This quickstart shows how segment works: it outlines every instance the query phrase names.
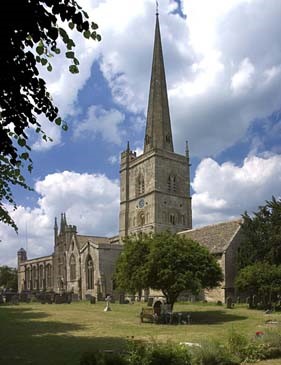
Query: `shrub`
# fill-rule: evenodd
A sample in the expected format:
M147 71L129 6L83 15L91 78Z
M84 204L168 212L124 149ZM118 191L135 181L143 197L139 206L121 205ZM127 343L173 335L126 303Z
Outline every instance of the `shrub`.
M128 363L131 365L191 365L191 356L189 351L185 348L178 345L172 344L161 344L151 343L153 344L134 343L131 347L128 356Z
M240 365L240 360L230 353L227 348L223 346L217 342L213 341L205 341L207 342L202 342L201 347L198 347L193 350L193 360L192 364L195 365Z
M227 343L229 351L234 355L238 357L241 361L244 360L245 356L245 348L248 346L249 342L247 338L233 329L229 332L228 337L228 341Z
M267 359L274 358L281 356L281 335L278 331L259 332L259 334L254 340L250 341L243 335L239 334L232 330L228 338L228 347L231 353L239 357L241 362L255 362L261 360Z

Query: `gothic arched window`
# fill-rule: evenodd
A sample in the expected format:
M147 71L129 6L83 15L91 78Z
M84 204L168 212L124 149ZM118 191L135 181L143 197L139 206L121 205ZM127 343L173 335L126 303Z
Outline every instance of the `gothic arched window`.
M86 279L87 289L93 289L94 287L94 277L93 279L94 273L93 262L91 257L90 254L87 258L86 263Z
M169 193L170 192L176 192L176 177L172 175L169 175L167 185Z
M76 278L76 263L75 256L73 255L71 255L69 264L70 266L70 280L75 280Z
M39 285L42 290L44 287L44 283L43 268L44 270L43 265L40 265L39 268Z
M52 286L52 268L51 264L48 264L46 267L46 284L47 288L51 288Z
M31 289L31 270L29 266L26 270L26 276L27 288L30 289Z
M144 176L140 174L137 178L136 181L136 196L138 196L142 194L144 194L145 190L145 185Z
M169 217L170 224L176 225L175 224L175 215L174 214L170 214Z
M139 216L139 226L144 226L145 224L145 214L142 212Z

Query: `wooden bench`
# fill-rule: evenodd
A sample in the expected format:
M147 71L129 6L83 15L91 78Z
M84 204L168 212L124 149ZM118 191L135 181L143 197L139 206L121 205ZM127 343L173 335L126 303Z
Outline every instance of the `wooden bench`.
M145 318L148 322L154 322L154 309L152 308L142 308L142 310L140 314L140 319L142 324L144 321Z

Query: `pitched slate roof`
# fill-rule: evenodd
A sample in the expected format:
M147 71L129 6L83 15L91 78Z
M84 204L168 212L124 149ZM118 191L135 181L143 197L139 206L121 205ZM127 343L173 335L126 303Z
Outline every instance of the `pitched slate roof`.
M85 244L87 244L89 241L96 244L108 243L108 244L110 243L110 239L108 237L92 236L76 235L78 246L80 250Z
M224 252L228 247L234 237L240 229L240 225L243 220L235 220L215 224L177 233L183 235L195 241L209 249L210 252L214 254L219 254Z

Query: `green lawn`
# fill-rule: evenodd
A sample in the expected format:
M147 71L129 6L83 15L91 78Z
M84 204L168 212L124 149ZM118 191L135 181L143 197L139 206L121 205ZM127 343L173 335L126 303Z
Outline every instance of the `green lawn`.
M140 324L139 315L142 305L138 303L125 305L111 304L112 312L103 312L104 302L92 305L87 302L80 303L43 305L38 303L26 304L21 304L17 306L0 306L0 364L64 365L78 365L82 352L98 350L122 350L128 338L162 341L189 342L198 342L203 339L215 338L224 341L229 331L234 329L249 336L254 336L256 331L266 329L265 321L269 319L275 319L281 322L281 314L266 315L261 311L249 310L245 307L237 306L233 309L226 309L225 307L208 304L194 304L180 303L175 305L174 311L186 312L190 313L192 322L190 325L159 325L147 323Z

